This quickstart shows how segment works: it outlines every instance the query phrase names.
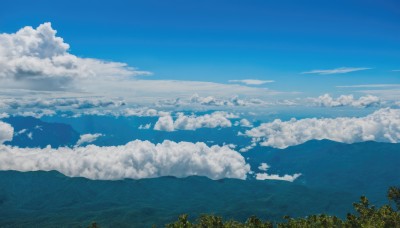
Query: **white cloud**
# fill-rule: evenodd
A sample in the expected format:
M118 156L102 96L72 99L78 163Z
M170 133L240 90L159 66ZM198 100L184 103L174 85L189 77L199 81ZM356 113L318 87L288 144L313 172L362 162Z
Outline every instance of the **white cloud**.
M341 67L339 68L334 69L318 70L313 70L305 72L302 72L302 74L317 74L321 75L336 74L341 74L358 71L367 70L372 68L358 67Z
M52 116L56 114L56 112L52 110L44 109L43 110L27 111L22 111L15 114L18 116L23 116L28 117L28 116L37 118L39 119L43 117L44 116Z
M362 96L357 99L355 99L353 95L342 95L337 98L332 98L329 94L325 94L315 98L309 98L308 100L314 104L318 106L327 107L351 106L356 107L367 107L380 105L381 101L378 97L371 95Z
M14 133L14 129L10 124L0 121L0 144L2 144L7 141L11 141L13 138Z
M15 133L15 137L16 136L26 133L28 129L23 129Z
M263 171L267 171L270 167L267 163L261 163L259 167L258 168L258 169Z
M393 87L400 87L400 84L361 84L359 85L350 85L338 86L335 87L339 88L376 88Z
M0 145L0 170L34 171L41 170L49 171L53 169L71 177L83 177L92 179L107 180L114 180L128 178L136 179L166 176L185 177L194 175L203 176L213 179L231 178L246 179L246 175L250 171L250 167L239 153L231 149L227 146L213 146L209 147L203 143L199 143L181 142L177 143L167 140L159 144L153 144L148 141L135 140L125 145L119 146L102 147L91 145L85 147L65 148L53 149L49 147L43 149L35 148L22 148Z
M147 130L151 128L151 123L147 123L149 124L141 125L137 128L139 129L144 130Z
M125 116L130 116L147 117L152 117L164 115L167 113L163 112L160 112L154 109L150 108L142 107L144 108L128 108L124 110L123 109L122 115Z
M208 96L199 96L198 94L194 94L188 99L180 98L159 100L157 103L157 106L176 106L174 107L181 106L190 106L192 107L197 105L206 106L212 106L219 107L223 106L227 107L254 106L265 106L271 104L263 100L256 98L240 98L236 95L229 98L222 97Z
M0 78L6 82L24 88L43 90L64 90L72 87L76 79L84 80L89 79L99 80L112 77L120 78L139 75L149 75L149 72L139 71L133 68L129 67L124 63L114 62L109 62L101 60L88 58L80 58L69 53L68 54L69 46L61 37L56 37L56 31L52 28L50 23L45 23L40 25L35 29L29 26L22 28L17 32L12 34L0 33Z
M297 173L293 175L285 174L284 176L280 176L276 174L270 174L266 173L270 167L267 163L261 163L258 169L264 171L264 173L256 173L255 176L257 180L276 180L287 181L292 182L302 175L301 173Z
M7 113L0 113L0 119L9 118L9 114Z
M0 104L0 109L32 109L30 108L39 109L53 109L57 108L72 109L85 109L96 108L115 107L119 107L125 105L125 102L119 100L115 100L100 98L93 97L71 98L23 98L5 97L1 97Z
M242 80L229 80L229 82L234 83L242 83L248 85L261 85L269 83L272 83L276 81L270 80L266 80L250 79L244 79Z
M244 118L239 121L235 121L234 126L249 127L253 127L252 123L248 120Z
M83 145L81 144L91 143L95 141L100 137L104 135L103 134L97 133L95 134L86 134L80 135L80 137L76 144L78 146Z
M198 93L202 97L207 98L198 105L222 105L241 106L250 104L259 105L261 100L277 95L290 96L298 93L274 91L264 88L247 86L247 84L256 84L270 82L266 80L245 79L244 84L232 84L201 81L155 80L140 80L131 76L142 75L149 75L150 72L140 71L128 66L124 63L103 61L98 59L77 57L69 52L69 46L61 37L57 36L56 31L52 28L50 23L44 23L36 28L26 27L13 34L0 33L0 95L14 98L18 96L24 98L33 96L40 97L46 97L50 95L54 98L60 98L68 93L73 97L81 97L85 96L111 98L122 97L125 102L148 106L162 99L183 98L187 100L194 93ZM235 96L245 97L243 99L234 98ZM70 108L62 105L57 107L57 109L61 107ZM93 104L100 106L109 104ZM76 104L79 109L81 104Z
M180 112L174 122L172 116L168 115L160 117L154 126L154 130L166 131L183 130L195 130L200 128L204 128L231 127L232 124L229 118L235 118L239 117L231 113L221 112L212 112L214 113L197 116L193 115L187 116Z
M289 146L298 145L310 140L317 140L326 139L346 143L350 143L366 141L371 141L397 143L400 142L400 109L396 109L384 108L364 117L354 118L345 117L333 118L309 118L297 120L293 118L289 121L284 121L277 119L269 123L264 123L259 126L246 131L245 135L252 138L263 146L269 146L279 148L285 148Z
M300 172L293 175L285 174L284 176L280 176L276 174L258 173L256 173L256 179L259 180L276 180L292 182L297 179L297 178L301 176Z
M159 118L155 125L154 126L154 130L165 131L174 131L175 129L174 125L174 121L172 117L173 116L167 115L165 116L159 117Z

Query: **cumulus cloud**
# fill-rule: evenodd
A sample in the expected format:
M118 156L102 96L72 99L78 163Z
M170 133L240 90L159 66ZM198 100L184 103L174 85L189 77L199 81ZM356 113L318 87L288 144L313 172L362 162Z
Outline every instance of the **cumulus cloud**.
M249 79L244 79L242 80L229 80L229 82L234 83L242 83L248 85L261 85L269 83L272 83L276 81L270 80L265 80Z
M199 116L193 115L189 116L179 112L177 118L174 120L171 115L167 115L160 117L154 126L154 130L166 131L183 130L195 130L201 128L215 128L220 127L224 128L227 127L231 127L232 125L230 118L237 118L239 117L231 113L221 112L215 112Z
M279 148L285 148L289 146L298 145L310 140L317 140L326 139L346 143L350 143L366 141L371 141L397 143L400 142L400 109L396 109L384 108L364 117L354 118L345 117L333 118L308 118L297 120L293 118L289 121L284 121L277 119L269 123L264 123L259 126L246 131L245 135L252 138L255 142L259 142L263 146L269 146Z
M13 138L14 133L14 129L10 124L0 121L0 144L1 144L7 141L11 141Z
M267 163L261 163L259 167L258 168L258 169L263 171L267 171L270 167Z
M248 120L244 118L239 121L235 121L234 123L234 126L249 127L253 127L252 123Z
M82 145L83 144L91 143L95 141L100 137L104 135L103 134L97 133L95 134L85 134L81 135L79 139L76 144L78 146Z
M83 177L92 179L107 180L114 180L128 178L136 179L166 176L185 177L194 175L203 176L213 179L231 178L246 179L246 175L250 171L250 167L239 153L231 149L227 146L208 146L204 143L199 143L181 142L177 143L167 140L159 144L154 144L147 141L134 140L125 145L119 146L102 147L91 145L85 147L65 148L54 149L49 147L43 149L33 148L20 148L0 145L0 170L34 171L41 170L49 171L53 169L71 177Z
M317 74L321 75L336 74L341 74L353 72L357 71L361 71L370 69L372 68L358 67L340 67L340 68L321 70L313 70L305 72L302 72L302 74Z
M63 90L72 86L76 79L94 79L98 80L110 77L114 77L119 78L140 75L149 75L149 72L139 71L133 68L129 67L124 63L114 62L109 62L101 60L88 58L81 58L73 55L68 52L70 47L61 37L56 36L57 31L52 28L50 23L45 23L40 25L35 29L29 26L23 28L12 34L0 33L0 79L8 81L18 82L20 87L26 87L30 89L47 90Z
M316 98L309 98L308 100L314 104L318 106L327 107L336 107L345 106L362 107L378 106L381 102L380 98L376 96L370 95L362 96L357 99L355 99L353 95L342 95L335 99L328 94L324 94Z

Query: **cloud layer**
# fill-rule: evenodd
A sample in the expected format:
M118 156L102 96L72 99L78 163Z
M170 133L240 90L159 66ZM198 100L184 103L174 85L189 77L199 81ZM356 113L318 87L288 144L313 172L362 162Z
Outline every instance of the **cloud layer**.
M96 108L115 107L119 107L125 105L125 102L116 100L92 97L76 98L22 98L4 97L0 97L0 109L58 109L62 108L67 109L83 109Z
M166 176L185 177L193 175L204 176L213 179L231 178L246 179L246 175L250 171L250 167L239 153L231 149L227 146L213 146L209 147L203 143L199 143L181 142L177 143L167 140L159 144L154 144L148 141L136 140L122 146L118 146L102 147L91 145L85 147L65 148L53 149L49 147L43 149L33 148L20 148L0 145L0 170L34 171L41 170L55 170L71 177L83 177L91 179L108 180L114 180L128 178L136 179Z
M178 117L174 120L172 116L168 114L160 117L154 126L154 130L164 131L187 130L195 130L201 128L231 127L232 124L229 118L238 118L235 115L224 112L212 112L214 113L197 116L193 115L187 116L182 113L178 113Z
M309 98L309 101L318 106L325 107L338 107L343 106L362 107L378 106L381 102L380 98L376 96L370 95L362 96L357 99L352 95L342 95L335 99L328 94L324 94L316 98Z
M263 146L269 146L279 148L285 148L289 146L298 145L310 140L317 139L315 140L327 139L339 142L348 143L367 141L371 141L397 143L400 142L400 109L396 109L384 108L364 117L354 118L343 117L337 118L309 118L297 120L292 118L290 121L284 121L277 119L269 123L264 123L259 126L246 131L245 135L253 138L253 141L258 142Z

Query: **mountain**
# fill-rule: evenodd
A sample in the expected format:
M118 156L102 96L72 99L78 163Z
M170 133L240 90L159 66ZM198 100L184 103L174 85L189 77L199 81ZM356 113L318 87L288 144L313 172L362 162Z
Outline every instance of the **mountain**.
M343 192L311 189L301 184L276 181L247 181L232 179L226 179L215 181L202 177L175 178L169 177L135 180L99 181L82 178L71 178L54 171L50 172L39 171L35 172L29 172L1 171L0 176L0 227L74 227L85 226L95 221L102 227L150 227L154 224L161 228L163 224L176 220L178 214L187 213L193 218L203 213L211 213L234 219L243 220L251 215L256 215L264 219L281 220L283 215L300 216L305 216L312 213L326 213L344 216L346 212L351 210L351 203L358 200L358 196L353 195Z
M349 144L340 143L327 140L313 140L300 145L291 147L284 149L276 149L268 147L258 147L251 151L243 154L256 172L260 172L257 168L262 161L272 167L267 171L270 173L286 174L303 173L296 181L313 188L319 188L334 189L353 193L358 195L367 194L374 203L381 203L385 201L385 193L389 186L400 186L400 144L368 142Z
M69 125L61 123L51 123L45 122L33 117L25 117L18 116L14 117L11 117L1 120L10 124L14 127L14 136L12 141L5 144L21 147L45 147L50 144L53 147L68 146L75 145L80 135Z

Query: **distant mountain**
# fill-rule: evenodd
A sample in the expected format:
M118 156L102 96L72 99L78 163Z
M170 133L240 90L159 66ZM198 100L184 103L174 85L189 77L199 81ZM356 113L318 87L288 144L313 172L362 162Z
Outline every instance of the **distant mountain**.
M400 144L368 142L349 144L340 143L327 140L313 140L300 145L291 147L284 149L276 149L268 147L258 147L251 151L243 154L251 165L254 171L261 172L257 168L261 162L265 162L272 167L267 171L270 173L286 174L301 173L303 174L295 181L311 187L315 187L340 190L357 194L368 194L370 198L376 202L382 202L385 198L385 192L389 186L400 185Z
M31 117L23 117L17 116L4 119L1 120L12 125L14 129L14 136L12 141L5 144L21 147L45 147L50 144L53 147L68 146L75 145L80 136L71 126L66 124L60 123L52 123L44 122L39 119Z
M188 213L194 218L203 213L211 213L234 219L242 220L251 215L256 215L264 219L281 220L283 215L304 216L315 213L327 213L342 216L351 209L351 203L358 200L358 196L338 191L321 190L314 190L300 184L276 181L247 181L232 179L227 179L215 181L202 177L190 177L181 179L170 177L136 180L104 181L97 181L80 178L70 178L56 172L28 172L2 171L0 175L0 227L83 227L95 220L102 227L151 227L154 223L160 227L164 224L175 220L179 214Z

